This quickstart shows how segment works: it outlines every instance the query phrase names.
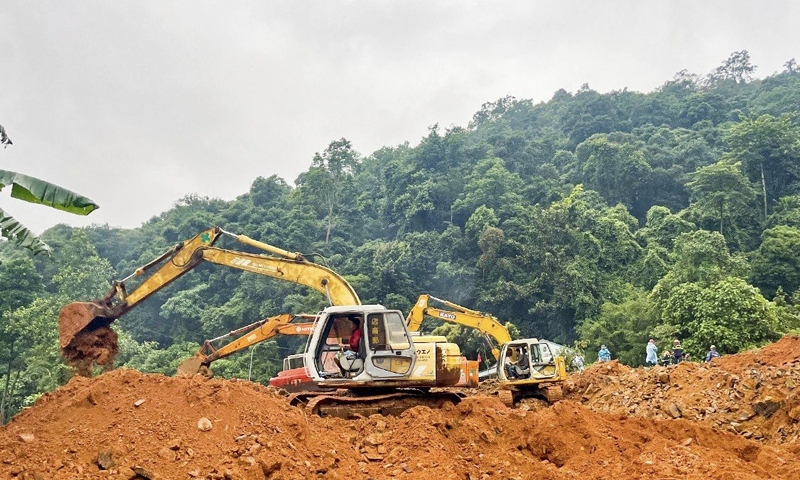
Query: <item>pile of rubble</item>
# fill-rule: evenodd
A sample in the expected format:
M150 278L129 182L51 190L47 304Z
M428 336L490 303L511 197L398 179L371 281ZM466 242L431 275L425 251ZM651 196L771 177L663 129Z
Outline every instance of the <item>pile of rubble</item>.
M396 417L374 416L352 420L314 416L289 404L282 392L251 382L144 374L123 368L91 379L76 376L67 385L45 395L0 430L0 479L177 479L242 480L326 478L413 479L432 474L442 479L504 479L673 478L706 479L800 478L800 445L797 441L797 398L791 390L798 379L798 338L791 337L759 352L720 358L711 365L685 364L663 369L632 369L613 363L595 366L567 380L568 399L543 409L508 409L489 391L437 410L417 406ZM793 350L786 362L778 362L777 349Z
M673 366L631 369L615 361L595 364L580 374L572 375L564 385L565 396L581 403L593 410L656 419L681 418L703 422L718 430L731 432L763 442L772 444L797 443L800 436L800 389L796 388L800 383L800 336L788 336L775 343L756 351L721 357L707 363L684 362Z

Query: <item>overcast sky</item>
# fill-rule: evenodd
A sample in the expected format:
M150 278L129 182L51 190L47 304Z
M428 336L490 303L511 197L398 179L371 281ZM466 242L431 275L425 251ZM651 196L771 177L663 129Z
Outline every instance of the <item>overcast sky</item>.
M0 168L39 177L88 196L102 207L85 218L9 199L10 187L0 192L0 206L37 233L59 222L79 226L93 223L132 228L163 212L189 193L229 200L247 192L255 177L277 174L290 184L333 139L346 138L365 156L383 146L419 143L431 125L465 126L483 103L508 95L540 102L549 100L559 87L574 93L585 82L600 93L625 88L649 93L683 69L705 75L735 51L749 50L758 78L780 71L787 60L800 57L800 1L772 1L376 1L24 1L0 0L0 121L15 144L0 151Z

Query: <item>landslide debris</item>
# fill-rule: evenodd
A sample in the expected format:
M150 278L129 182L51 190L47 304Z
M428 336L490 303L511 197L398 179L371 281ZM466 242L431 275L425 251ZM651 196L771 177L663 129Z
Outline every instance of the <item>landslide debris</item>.
M682 418L705 423L716 430L729 432L770 444L796 444L800 438L800 356L800 336L790 335L759 350L721 357L707 363L684 362L674 366L632 369L615 361L595 364L580 374L570 376L564 386L565 397L581 403L595 411L657 419Z
M354 420L308 416L303 409L290 406L285 396L271 388L245 381L151 375L121 368L93 378L74 377L67 385L44 395L0 430L0 478L41 479L214 479L388 478L411 479L433 474L442 479L462 479L715 478L746 479L765 478L800 479L800 448L791 432L798 427L785 397L779 397L772 379L795 379L797 359L774 365L760 352L722 358L713 366L681 365L667 369L669 384L656 383L657 370L632 370L615 363L592 368L568 380L575 388L566 399L551 407L533 410L507 409L496 397L480 394L465 399L458 405L435 410L417 406L396 417L373 416ZM707 417L695 418L699 402L681 401L679 419L653 404L652 411L643 395L652 395L675 400L692 399L713 375L722 378L725 368L740 378L735 387L717 386L720 398L742 390L744 398L734 395L738 414L751 406L737 401L764 401L763 392L770 391L779 406L764 423L783 417L785 435L777 442L776 430L760 429L749 438ZM627 411L633 403L613 394L636 373L640 378L639 405L633 415ZM761 372L761 384L751 397L741 384L755 388L755 380L742 374L744 366Z

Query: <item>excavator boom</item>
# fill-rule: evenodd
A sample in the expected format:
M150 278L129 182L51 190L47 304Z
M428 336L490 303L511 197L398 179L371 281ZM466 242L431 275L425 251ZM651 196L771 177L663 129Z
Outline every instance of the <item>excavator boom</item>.
M511 341L511 337L507 329L494 317L490 314L470 309L442 299L426 294L421 294L407 318L408 330L416 333L420 329L424 316L428 315L444 321L461 325L475 329L485 335L492 337L499 346ZM437 308L430 305L432 299L448 308ZM499 349L492 345L492 352L495 358L499 360Z
M315 319L315 315L303 315L281 314L243 327L216 338L205 341L203 346L191 357L185 360L178 366L177 374L195 374L207 369L212 362L229 356L251 346L279 335L287 335L308 336L313 334L314 322L300 323L292 323L296 318ZM215 343L233 336L239 337L219 348L214 347Z
M64 306L59 314L59 341L63 357L73 363L92 357L99 363L114 354L102 343L111 335L109 325L144 300L205 261L308 286L324 294L331 304L342 305L360 305L360 298L345 279L328 268L306 260L303 256L239 235L214 227L176 245L123 280L114 282L110 291L101 299L90 302L74 302ZM278 256L272 256L221 249L213 246L221 234L232 236L240 242ZM129 294L126 289L126 283L129 279L146 274L147 278Z

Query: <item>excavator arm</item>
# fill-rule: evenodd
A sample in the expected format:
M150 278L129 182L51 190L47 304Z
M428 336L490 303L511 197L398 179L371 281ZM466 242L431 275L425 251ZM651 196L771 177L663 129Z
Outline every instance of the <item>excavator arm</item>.
M496 318L489 314L464 307L445 300L440 299L427 294L421 294L407 317L408 330L414 332L419 331L425 314L442 320L472 328L494 339L497 345L502 345L512 340L508 331ZM495 358L499 360L500 350L493 344L492 353ZM447 308L447 309L433 307L429 305L431 300L435 301Z
M101 299L90 302L73 302L63 307L59 314L59 341L62 353L69 360L79 360L86 355L85 350L91 350L91 343L98 340L91 338L82 338L82 334L107 327L116 319L122 316L141 302L205 261L308 286L324 294L332 305L360 305L360 300L354 290L344 278L328 268L309 261L299 254L257 241L243 235L237 235L214 227L176 245L123 280L113 282L111 290ZM242 243L273 254L273 256L217 248L213 245L222 234L231 236ZM133 291L127 292L126 283L130 278L148 275Z
M179 365L177 370L178 374L195 374L209 367L212 362L221 359L246 348L279 335L287 335L308 336L313 334L314 322L292 323L295 319L316 319L316 315L304 315L280 314L243 327L218 337L205 341L203 346L191 357L185 360ZM218 348L213 345L224 339L234 336L238 338Z

